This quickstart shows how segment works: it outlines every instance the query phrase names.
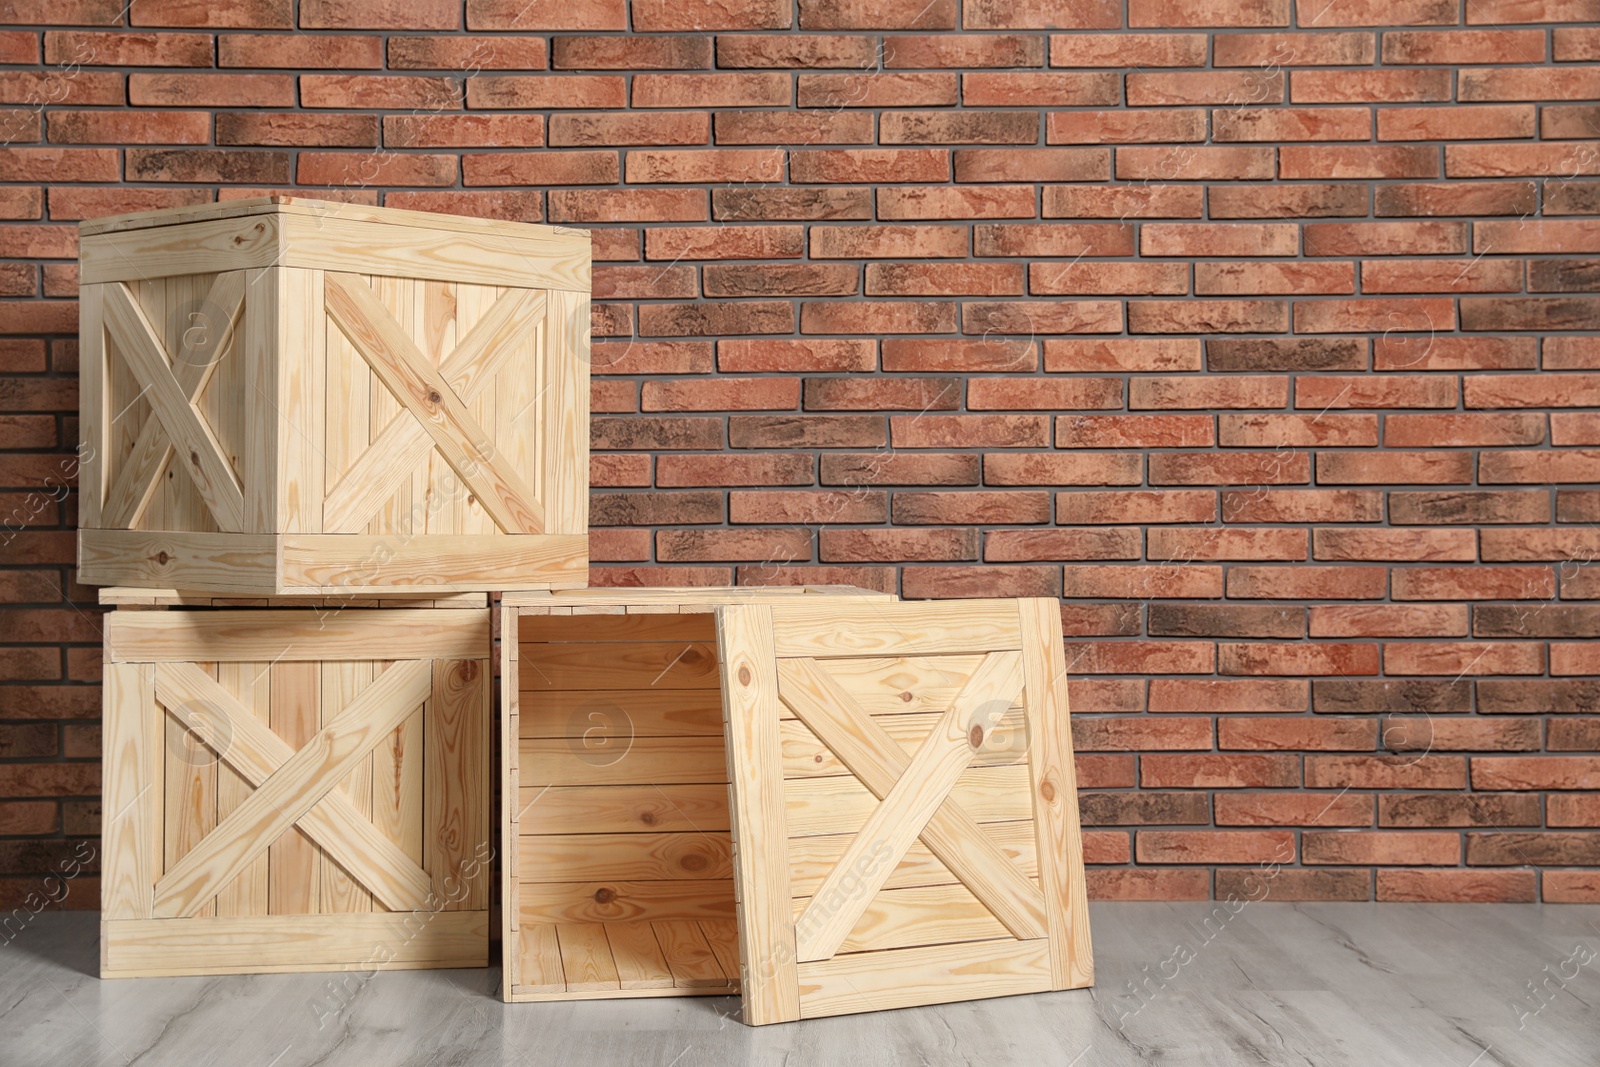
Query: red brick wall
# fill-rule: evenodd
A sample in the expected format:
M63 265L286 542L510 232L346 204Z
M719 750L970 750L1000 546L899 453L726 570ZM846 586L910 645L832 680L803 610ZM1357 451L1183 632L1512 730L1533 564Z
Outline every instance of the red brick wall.
M1173 898L1265 892L1273 898L1600 900L1600 565L1600 296L1600 121L1600 2L1588 0L808 0L211 0L8 0L0 39L6 144L0 157L0 493L7 520L0 595L0 899L9 907L97 831L97 626L89 592L72 585L71 444L75 436L75 220L292 187L372 203L589 226L595 230L595 580L613 583L849 581L917 596L1063 595L1094 895ZM69 903L94 906L88 878Z

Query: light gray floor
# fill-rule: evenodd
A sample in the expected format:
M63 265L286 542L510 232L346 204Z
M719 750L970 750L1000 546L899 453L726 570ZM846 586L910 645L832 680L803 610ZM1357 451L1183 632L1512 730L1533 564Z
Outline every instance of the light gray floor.
M1098 988L756 1028L739 1024L735 999L710 998L506 1005L497 1000L498 970L389 973L335 987L325 975L99 981L94 913L40 914L0 948L0 1066L49 1067L131 1063L181 1067L291 1067L297 1065L557 1064L656 1067L707 1065L1072 1065L1311 1065L1467 1067L1597 1067L1600 1054L1600 906L1285 904L1262 901L1203 926L1213 904L1102 904L1092 907ZM1543 984L1544 1000L1533 1000L1528 983Z

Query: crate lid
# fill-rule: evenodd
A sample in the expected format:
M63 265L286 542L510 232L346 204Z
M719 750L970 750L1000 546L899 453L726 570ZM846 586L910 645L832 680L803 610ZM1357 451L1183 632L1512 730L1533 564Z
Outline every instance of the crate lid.
M79 224L80 235L85 237L209 221L273 214L292 214L314 217L335 217L347 221L453 230L463 232L546 238L564 236L588 241L590 231L579 228L507 221L322 200L277 194L215 203L152 210L86 220Z

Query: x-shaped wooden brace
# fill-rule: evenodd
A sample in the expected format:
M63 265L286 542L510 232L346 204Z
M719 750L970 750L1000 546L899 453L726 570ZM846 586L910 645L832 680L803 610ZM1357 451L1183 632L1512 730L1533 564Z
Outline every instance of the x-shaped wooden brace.
M1013 703L1023 686L1022 659L1015 651L989 653L912 756L831 677L809 657L778 660L779 697L880 801L796 922L797 959L803 963L832 957L915 840L919 838L1018 939L1045 937L1047 930L1043 895L949 795L995 720Z
M296 824L391 911L423 908L432 886L429 876L357 809L347 796L336 788L341 780L432 693L432 661L409 661L388 668L335 718L296 752L221 685L190 663L160 663L156 668L156 697L168 708L183 706L203 737L229 736L219 754L255 788L253 792L155 884L153 914L157 917L191 917L288 829Z
M219 528L227 533L244 530L243 490L215 434L194 405L212 374L218 354L231 334L244 298L244 271L219 273L202 304L218 321L202 323L202 340L171 358L151 322L124 282L107 285L104 303L104 326L141 384L156 418L146 421L105 502L104 524L112 528L131 528L146 509L176 449L190 460L184 467Z
M475 420L465 406L484 391L531 322L544 313L545 295L534 290L518 290L499 299L439 368L431 364L368 286L357 275L329 272L325 276L325 303L327 313L405 410L395 416L328 495L324 504L324 532L358 532L433 447L438 450L502 530L509 533L542 533L545 515L532 489L495 453L491 437Z

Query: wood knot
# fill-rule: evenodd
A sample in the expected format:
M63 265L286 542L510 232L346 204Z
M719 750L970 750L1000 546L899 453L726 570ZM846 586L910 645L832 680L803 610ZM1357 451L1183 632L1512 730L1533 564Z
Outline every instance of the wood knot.
M974 724L969 731L968 738L970 746L974 749L982 748L984 733L982 726L978 724Z
M428 402L434 404L439 404L442 400L442 396L438 390L429 390L426 397Z
M909 691L904 691L899 694L899 698L904 702L908 703L913 701L914 695Z
M1056 789L1052 781L1046 780L1040 785L1040 794L1046 802L1053 802L1056 797Z
M160 565L166 565L170 560L169 554L164 550L158 552L155 557L155 561Z
M697 853L684 856L680 864L684 870L697 872L705 870L709 864L708 859L703 855Z
M593 893L593 898L595 902L602 905L611 903L615 898L615 893L611 888L603 887Z
M814 756L814 762L820 764L825 762L825 758L823 754L819 753Z
M192 465L198 468L200 465L200 458L197 451L191 450L189 457Z
M647 811L640 814L640 818L641 822L648 826L652 826L656 824L657 818L653 812Z
M738 679L741 685L749 685L751 681L751 674L747 666L741 665L738 671Z

